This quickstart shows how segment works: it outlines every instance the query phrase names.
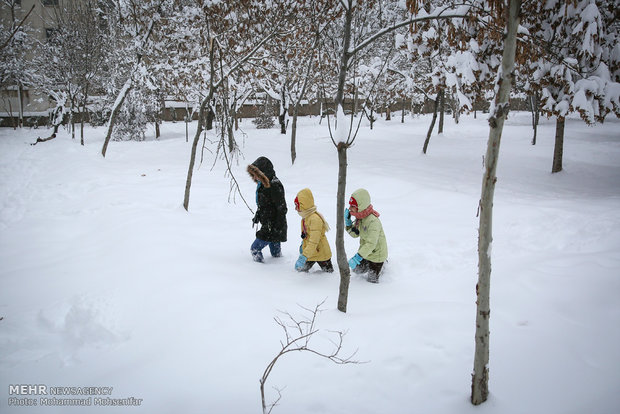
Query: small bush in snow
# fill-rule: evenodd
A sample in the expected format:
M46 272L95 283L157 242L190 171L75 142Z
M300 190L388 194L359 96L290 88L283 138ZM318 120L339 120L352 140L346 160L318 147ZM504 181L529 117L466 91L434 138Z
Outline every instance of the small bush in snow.
M275 124L274 114L273 107L273 103L271 99L267 98L264 103L261 107L259 112L256 118L254 118L252 122L255 124L258 129L266 129L273 128Z

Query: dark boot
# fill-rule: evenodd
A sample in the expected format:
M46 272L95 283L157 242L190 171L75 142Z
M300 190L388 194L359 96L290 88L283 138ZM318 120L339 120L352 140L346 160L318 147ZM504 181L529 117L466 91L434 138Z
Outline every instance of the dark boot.
M264 263L264 260L263 255L261 251L253 251L255 250L251 251L252 257L255 262Z
M383 262L379 263L372 262L368 261L368 276L367 278L368 282L373 283L378 283L379 276L383 266Z
M368 273L367 280L368 282L373 283L378 283L378 281L379 275L375 274L373 271L369 271Z
M326 260L328 261L319 261L318 263L321 268L324 272L331 273L334 271L333 265L332 264L331 259Z

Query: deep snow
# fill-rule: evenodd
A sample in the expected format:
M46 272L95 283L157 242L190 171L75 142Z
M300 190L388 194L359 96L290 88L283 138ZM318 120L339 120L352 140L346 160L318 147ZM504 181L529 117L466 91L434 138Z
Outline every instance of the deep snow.
M239 197L229 203L230 182L223 163L206 150L203 164L194 173L189 212L181 208L190 150L183 123L164 124L162 139L155 141L151 130L146 142L111 142L105 160L100 154L105 128L87 129L84 148L63 129L56 140L29 146L47 131L0 129L0 363L0 413L260 413L259 377L280 348L283 333L273 320L282 310L299 317L325 299L313 344L319 350L330 350L330 330L346 331L343 354L354 353L363 364L339 366L307 352L288 354L277 363L267 383L269 401L277 398L276 386L283 396L273 413L515 413L620 413L620 121L614 118L592 128L575 118L567 121L563 173L551 174L555 121L542 120L536 146L531 146L530 114L513 112L505 127L501 147L494 207L491 302L490 400L477 408L468 403L473 361L477 270L477 210L488 131L485 117L462 116L458 125L448 118L444 135L433 135L427 156L420 153L430 117L380 120L372 132L364 122L354 146L349 150L347 195L359 187L368 188L385 230L389 247L389 263L377 286L353 274L346 315L336 310L339 276L318 271L300 275L292 268L298 254L300 218L292 206L297 190L311 187L318 207L334 229L327 235L335 253L337 158L325 121L319 126L317 117L300 119L296 164L290 165L290 141L277 130L258 130L246 119L237 135L244 156L233 168L244 197L254 210L254 187L244 167L262 154L270 158L287 191L289 241L283 244L284 257L258 264L251 261L249 247L254 238L250 211ZM9 395L10 384L40 384L50 387L114 387L109 398L140 398L140 407L9 407L9 398L50 398L54 395ZM347 256L354 255L358 241L345 235Z

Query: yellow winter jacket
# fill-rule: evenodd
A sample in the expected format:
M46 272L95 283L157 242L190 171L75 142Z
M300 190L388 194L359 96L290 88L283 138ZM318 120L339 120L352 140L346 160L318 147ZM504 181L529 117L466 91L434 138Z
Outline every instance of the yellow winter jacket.
M329 230L329 226L322 216L316 210L312 193L307 187L297 194L297 198L299 205L299 213L302 218L301 226L302 236L301 254L305 256L308 261L325 261L331 259L331 250L327 239L325 233Z

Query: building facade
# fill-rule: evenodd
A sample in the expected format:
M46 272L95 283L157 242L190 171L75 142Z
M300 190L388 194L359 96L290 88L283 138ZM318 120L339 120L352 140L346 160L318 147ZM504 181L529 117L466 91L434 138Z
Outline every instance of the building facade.
M17 26L21 25L21 29L26 31L39 42L45 42L54 30L54 18L55 8L60 0L7 0L0 3L0 20L3 30L7 36L2 38L3 44ZM27 86L21 84L13 79L9 78L0 85L0 116L2 124L14 124L23 120L26 124L28 118L38 118L47 116L51 102L49 97L39 95ZM25 61L31 60L33 50L24 50Z

